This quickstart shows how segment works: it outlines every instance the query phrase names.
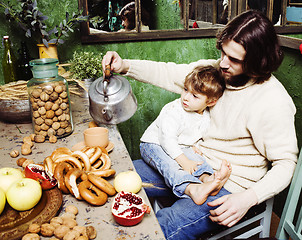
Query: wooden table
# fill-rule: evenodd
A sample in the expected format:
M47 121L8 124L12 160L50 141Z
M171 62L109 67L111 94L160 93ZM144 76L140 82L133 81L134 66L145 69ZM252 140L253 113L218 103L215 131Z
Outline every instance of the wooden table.
M114 220L111 214L111 209L112 197L102 206L93 206L83 201L79 201L70 195L63 195L63 202L62 207L58 215L63 213L66 206L70 204L77 206L79 210L77 217L77 221L80 226L92 225L97 229L98 235L96 239L147 239L152 240L161 239L165 239L158 222L153 211L148 215L147 213L141 223L135 226L129 227L124 227L117 224ZM70 136L60 139L54 145L48 142L40 143L35 143L32 149L32 154L25 157L32 159L37 163L43 162L44 158L50 155L56 148L63 147L71 148L77 143L83 141L83 131L87 128L89 123L92 119L89 113L89 104L87 92L82 91L80 97L71 93L71 98L72 104L71 108L73 117L74 131ZM0 122L0 168L5 167L10 167L19 168L16 164L16 158L11 158L9 154L12 150L17 149L21 153L22 137L29 136L32 132L32 124L9 124ZM109 139L114 145L114 149L109 153L112 163L112 167L117 173L129 170L134 170L134 166L116 125L101 125L109 129ZM143 188L138 194L150 205L149 201ZM113 182L113 177L108 181Z

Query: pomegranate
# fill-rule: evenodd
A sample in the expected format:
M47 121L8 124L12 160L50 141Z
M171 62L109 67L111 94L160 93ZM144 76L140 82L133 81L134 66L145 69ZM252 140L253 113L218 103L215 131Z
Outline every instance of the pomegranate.
M124 226L132 226L137 224L142 221L143 217L145 213L150 213L151 208L145 204L142 198L138 195L131 192L127 192L121 191L115 197L112 206L112 213L116 222Z
M57 180L54 178L52 173L46 170L43 166L35 164L29 164L25 169L24 171L25 177L30 178L31 178L38 181L40 183L43 190L47 190L52 188L56 186L57 184Z

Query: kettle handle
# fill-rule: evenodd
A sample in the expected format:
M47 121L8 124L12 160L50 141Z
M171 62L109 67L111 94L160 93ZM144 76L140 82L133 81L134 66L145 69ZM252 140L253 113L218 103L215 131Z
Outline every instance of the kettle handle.
M106 98L107 92L107 88L109 83L109 79L112 74L111 73L111 68L110 64L109 64L105 66L105 70L104 71L105 75L103 85L103 92Z
M110 64L109 64L105 66L105 72L104 70L105 74L105 79L109 81L109 79L111 75L111 68Z

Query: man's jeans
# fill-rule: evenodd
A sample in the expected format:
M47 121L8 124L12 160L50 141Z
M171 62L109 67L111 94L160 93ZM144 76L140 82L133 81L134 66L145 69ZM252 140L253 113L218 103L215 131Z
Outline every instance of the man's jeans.
M222 188L216 196L209 196L205 203L201 205L197 205L189 198L179 198L171 207L163 208L156 213L156 216L167 240L173 240L197 239L201 235L209 231L212 231L220 227L217 224L212 222L209 218L209 211L214 208L208 206L207 203L225 195L230 194L226 189ZM162 175L156 170L142 160L134 160L133 162L136 170L141 177L143 182L147 183L151 183L156 187L144 188L149 197L171 197L172 191L168 188Z
M207 164L205 159L200 155L194 152L193 147L188 147L182 148L183 153L191 160L199 162L203 162L203 164L199 165L198 164L198 168L192 175L182 169L179 164L166 153L160 145L151 143L147 143L141 142L140 147L141 155L144 161L149 165L155 168L164 178L167 185L171 188L173 192L177 197L184 198L188 198L190 197L184 194L185 189L189 183L198 183L202 184L199 178L202 174L206 173L210 175L213 174L213 169Z

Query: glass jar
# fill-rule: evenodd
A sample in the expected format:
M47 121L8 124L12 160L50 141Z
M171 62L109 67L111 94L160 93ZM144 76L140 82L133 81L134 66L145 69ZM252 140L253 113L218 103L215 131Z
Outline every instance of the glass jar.
M30 61L30 64L33 75L33 79L29 80L27 85L29 96L34 134L43 135L46 139L53 135L59 138L65 137L69 135L73 132L73 123L72 119L70 99L67 80L58 75L58 60L51 58L45 58L41 59L37 59Z

